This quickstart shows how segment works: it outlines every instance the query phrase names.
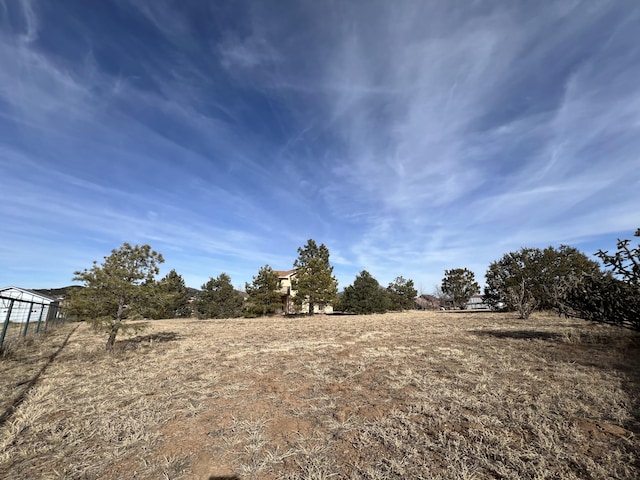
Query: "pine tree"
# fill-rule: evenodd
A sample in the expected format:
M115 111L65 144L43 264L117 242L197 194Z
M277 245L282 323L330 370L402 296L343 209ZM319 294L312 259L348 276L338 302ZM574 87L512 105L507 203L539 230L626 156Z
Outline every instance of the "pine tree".
M157 287L157 297L158 307L153 318L180 318L189 317L193 314L189 301L190 296L183 278L175 270L171 270L168 274L159 281Z
M268 265L266 265L259 270L257 277L255 275L251 284L246 283L245 288L248 295L253 310L256 314L260 313L264 316L269 313L273 313L282 306L279 275Z
M310 238L305 246L298 248L298 257L293 264L297 271L292 281L292 289L297 292L293 301L300 307L307 305L310 316L314 314L315 305L322 308L333 303L337 298L337 281L333 274L333 269L329 261L329 250L323 243L319 246Z
M387 288L388 296L389 294L390 309L395 310L406 310L414 308L415 300L417 295L417 291L414 287L414 283L412 279L406 280L401 276L395 279Z
M445 276L442 281L442 291L452 299L455 308L463 308L472 296L480 292L480 286L475 280L473 272L465 268L456 268L458 269L445 270Z
M341 307L343 311L351 313L362 314L383 313L389 310L389 296L387 292L369 272L363 270L355 279L352 285L345 288L342 296Z
M233 318L241 316L244 302L240 292L236 291L232 285L230 276L225 273L221 273L216 279L212 278L202 286L202 290L196 302L196 309L200 318Z
M150 245L132 246L125 242L120 248L112 250L111 256L105 258L101 266L94 260L92 268L74 272L73 280L83 282L85 288L74 289L69 302L70 311L82 318L92 321L98 329L106 330L109 334L106 345L107 351L112 349L119 331L125 328L124 320L146 309L153 292L154 277L159 273L158 264L165 262L162 255L151 249Z

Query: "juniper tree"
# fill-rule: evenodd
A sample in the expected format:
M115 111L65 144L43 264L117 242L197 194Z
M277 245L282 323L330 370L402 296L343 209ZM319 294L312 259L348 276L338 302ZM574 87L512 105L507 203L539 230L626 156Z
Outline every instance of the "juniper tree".
M534 309L556 309L562 313L565 309L565 299L568 291L574 287L585 275L598 275L600 271L598 263L590 259L576 248L563 245L557 249L550 246L543 250L536 248L523 248L518 251L506 253L499 261L491 263L486 274L485 301L494 307L503 301L508 309L519 311L521 318L527 318Z
M640 288L640 244L634 248L629 247L631 240L622 240L618 239L617 244L617 251L614 255L609 255L608 251L599 250L596 254L603 262L605 266L610 267L613 274L622 281L626 283ZM638 228L634 234L635 237L640 237L640 228Z
M634 248L630 246L630 240L618 240L616 253L610 255L608 251L599 250L596 254L610 270L599 274L585 275L582 281L574 286L568 293L567 303L573 311L574 315L588 320L616 325L640 331L640 244ZM636 229L634 236L640 237L640 229Z

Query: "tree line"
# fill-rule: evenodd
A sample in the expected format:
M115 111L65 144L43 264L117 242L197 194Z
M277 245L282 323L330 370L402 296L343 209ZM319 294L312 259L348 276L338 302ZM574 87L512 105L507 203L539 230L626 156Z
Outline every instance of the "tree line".
M189 317L195 314L201 318L229 318L272 314L282 307L282 295L279 275L268 264L261 268L251 283L245 285L246 295L234 289L229 275L223 272L216 278L211 277L194 299L181 276L173 269L159 281L155 279L164 260L163 256L148 245L133 245L125 243L105 257L101 265L95 260L91 268L75 272L72 280L82 282L84 288L73 289L65 306L67 314L78 319L91 321L96 328L108 332L107 349L113 348L117 334L122 331L137 326L125 323L126 319L147 318L153 319ZM329 260L329 251L324 244L318 245L311 238L304 247L298 248L298 257L294 263L296 274L291 288L298 293L292 298L298 309L306 308L311 315L315 306L331 305L336 301L338 283Z
M269 315L282 310L284 297L288 294L297 311L313 315L316 307L322 308L329 306L350 313L381 313L391 309L400 310L412 308L417 293L412 281L399 277L385 289L365 270L357 277L353 284L338 296L338 283L333 271L328 248L310 238L303 247L298 248L298 256L293 264L295 274L292 279L291 292L283 292L279 274L268 264L262 267L252 281L245 284L245 293L234 289L230 276L224 272L204 283L195 298L175 269L159 280L155 279L164 260L163 256L148 245L133 245L125 243L106 257L101 265L95 260L91 268L75 272L73 280L83 282L83 287L72 290L66 304L66 313L79 319L91 321L96 328L108 332L107 349L112 349L118 333L137 326L124 321L128 319L153 319L191 317L208 318L231 318L243 316L250 317Z
M194 300L181 276L173 269L159 281L155 279L165 258L148 245L136 246L125 243L99 264L95 261L90 269L75 272L73 280L83 282L84 288L73 289L67 304L67 312L81 319L86 319L108 332L107 349L112 349L118 332L127 327L123 320L135 318L177 318L195 315L201 318L225 318L273 314L284 307L279 274L268 265L261 267L250 283L245 284L246 294L235 289L228 274L224 273L207 281ZM602 270L600 264L573 247L524 248L506 254L499 260L491 263L487 271L483 300L492 308L517 311L524 320L535 310L554 309L561 314L628 327L640 330L640 248L631 248L629 240L619 240L614 255L600 249L596 254L609 270ZM333 306L336 311L358 314L382 313L392 310L413 309L417 293L412 280L398 277L385 288L365 269L339 295L328 248L309 239L303 247L298 248L298 256L293 265L296 271L291 288L296 294L290 296L298 311L313 314L316 307ZM481 290L471 271L464 267L445 271L440 292L454 308L461 308ZM634 236L640 236L639 228Z

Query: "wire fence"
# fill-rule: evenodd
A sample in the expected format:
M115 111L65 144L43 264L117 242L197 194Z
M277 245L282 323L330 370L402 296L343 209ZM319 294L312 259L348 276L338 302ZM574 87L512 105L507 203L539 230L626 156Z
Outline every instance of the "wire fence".
M27 338L42 334L63 323L64 319L58 301L47 303L2 296L0 296L0 319L3 323L0 333L0 353L12 346L18 345Z

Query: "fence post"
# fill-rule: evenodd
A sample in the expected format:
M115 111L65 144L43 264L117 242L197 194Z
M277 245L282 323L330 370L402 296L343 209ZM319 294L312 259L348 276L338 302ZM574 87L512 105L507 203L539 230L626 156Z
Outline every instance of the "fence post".
M55 309L56 321L60 324L64 324L65 320L60 303L56 303L55 305Z
M27 334L31 315L32 315L33 305L34 305L33 302L30 302L29 305L29 311L26 322L24 328L22 337L25 338Z
M10 320L11 314L15 300L11 298L7 314L3 325L2 331L0 335L0 350L2 349L6 334Z
M47 312L47 317L46 315L45 320L44 331L47 332L49 326L49 322L48 309L49 309L48 305L45 306L43 303L41 306L41 317L46 307Z
M58 326L57 309L55 304L51 302L48 306L47 320L51 322L52 326Z
M40 312L38 321L36 329L36 333L39 333L41 325L43 314L44 309L42 305L41 307L41 311ZM46 328L46 323L45 326Z
M56 302L51 302L47 307L47 323L51 322L51 325L57 327L59 323L57 318L58 308L57 309L58 303Z

